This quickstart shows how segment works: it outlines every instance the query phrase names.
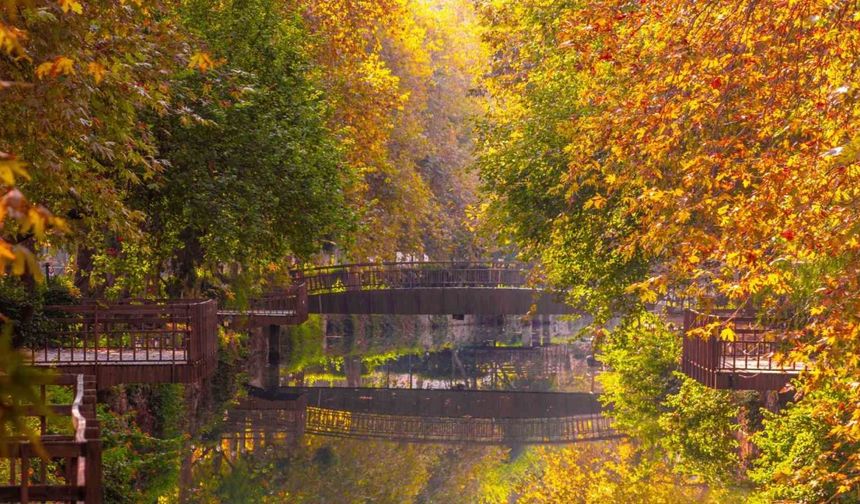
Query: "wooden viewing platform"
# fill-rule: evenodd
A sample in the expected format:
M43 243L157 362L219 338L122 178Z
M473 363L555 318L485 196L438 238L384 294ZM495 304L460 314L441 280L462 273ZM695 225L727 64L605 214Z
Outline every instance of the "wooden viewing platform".
M24 439L8 441L0 450L0 466L8 477L7 482L0 482L0 502L83 502L89 504L96 504L102 502L101 467L101 442L99 438L99 426L96 416L96 398L95 381L93 377L67 374L59 376L53 385L40 385L41 405L31 405L29 415L38 419L39 447ZM73 399L71 404L47 405L48 388L53 386L72 387ZM68 418L71 423L56 427L55 420Z
M780 390L805 367L800 363L784 362L777 359L783 344L779 337L781 331L776 328L761 326L756 317L741 315L728 311L705 314L687 310L684 317L684 337L682 357L682 370L688 376L711 388L738 390ZM703 328L710 328L705 338L687 334ZM732 339L720 339L721 332L728 327L734 335Z
M66 373L78 373L94 376L99 389L123 383L190 383L209 375L217 365L217 344L218 319L215 300L127 301L111 302L87 300L80 304L46 307L50 326L24 349L32 365L57 368Z

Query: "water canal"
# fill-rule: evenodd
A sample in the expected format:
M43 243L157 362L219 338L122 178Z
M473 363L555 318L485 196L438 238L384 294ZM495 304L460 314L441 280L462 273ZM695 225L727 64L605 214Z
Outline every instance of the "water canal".
M211 400L185 448L180 479L183 500L249 502L270 498L308 502L466 502L492 491L518 471L525 471L535 450L571 442L599 446L614 440L588 441L569 421L560 427L559 416L580 419L579 430L597 426L580 420L595 412L598 367L591 357L591 344L580 336L585 321L555 316L536 316L532 321L510 316L314 316L300 327L286 328L276 334L261 330L252 333L241 363L245 370L237 381L226 386L216 375L213 397L230 395L216 388L222 386L237 391L226 401Z

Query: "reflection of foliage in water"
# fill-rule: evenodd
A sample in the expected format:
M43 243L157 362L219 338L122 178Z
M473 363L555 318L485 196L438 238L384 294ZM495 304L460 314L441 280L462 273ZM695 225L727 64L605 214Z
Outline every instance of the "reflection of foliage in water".
M210 451L205 459L199 461L195 476L196 501L241 502L342 503L372 503L500 502L506 501L482 499L486 490L481 482L483 472L499 465L506 465L507 449L491 447L449 447L434 445L406 445L384 441L361 441L309 436L292 448L288 446L263 448L258 452L247 453L235 460L227 460L222 452ZM498 484L503 485L504 479L499 477Z

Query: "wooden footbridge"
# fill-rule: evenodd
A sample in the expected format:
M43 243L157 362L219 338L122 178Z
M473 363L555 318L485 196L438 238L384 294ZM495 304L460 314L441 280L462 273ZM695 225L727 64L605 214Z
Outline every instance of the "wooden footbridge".
M550 292L531 286L528 281L528 272L522 264L497 262L390 262L341 265L301 269L292 272L295 283L307 285L308 308L311 313L346 314L459 315L471 314L479 315L571 314L576 312Z
M572 313L571 309L547 292L529 287L522 265L492 262L468 263L431 263L389 263L346 265L295 270L292 285L252 300L243 308L218 308L214 300L111 301L89 300L79 304L48 307L49 328L27 341L25 351L32 365L55 367L66 373L93 375L99 388L124 383L184 383L200 381L215 370L219 324L248 328L301 324L310 313L470 314ZM780 347L778 331L757 326L753 318L727 313L706 316L687 311L683 322L687 334L706 324L712 330L731 326L738 338L733 341L720 340L718 333L707 339L685 337L683 369L689 375L710 386L720 388L771 390L781 387L802 368L775 360Z
M32 365L55 367L66 373L93 375L99 388L125 383L193 383L211 374L217 362L219 323L246 328L301 324L310 313L479 314L571 313L570 307L555 300L551 294L528 286L525 270L520 265L504 263L447 263L390 263L347 265L297 270L293 272L293 285L253 300L243 309L218 309L215 300L111 301L91 300L72 305L48 307L49 328L27 341L25 351ZM700 315L688 310L684 316L685 334L699 332L704 325L714 334L707 338L685 338L683 368L686 373L709 386L719 388L772 390L780 388L803 368L799 365L776 361L780 345L779 331L757 325L754 318L726 312ZM726 326L738 337L731 341L719 339Z
M226 421L232 430L257 441L275 437L295 439L305 434L362 439L383 439L400 442L499 445L522 444L557 444L614 439L620 436L611 426L596 396L582 393L525 392L352 388L312 388L283 388L275 392L257 392L229 412Z

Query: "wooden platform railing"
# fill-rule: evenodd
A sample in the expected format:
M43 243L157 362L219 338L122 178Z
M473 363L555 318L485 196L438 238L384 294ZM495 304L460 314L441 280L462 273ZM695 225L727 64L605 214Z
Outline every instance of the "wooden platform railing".
M217 364L218 328L217 306L215 300L187 300L153 301L136 300L116 301L86 300L79 304L52 306L45 308L50 324L42 333L26 344L31 364L38 366L58 367L68 372L78 372L96 375L99 386L127 383L172 382L190 382L209 375Z
M528 273L522 264L497 262L381 262L318 267L295 270L291 273L295 281L307 283L307 291L309 295L343 291L389 289L474 287L489 288L528 288Z
M756 317L725 310L707 314L686 310L684 317L684 337L682 355L682 371L692 378L709 387L725 389L778 390L803 369L803 363L787 362L780 357L785 345L778 337L783 331L778 328L762 326ZM731 338L720 338L725 328L730 330Z
M0 481L0 502L84 502L88 504L100 503L102 499L101 469L101 442L99 438L99 426L96 417L96 394L94 377L79 375L60 375L53 385L40 385L41 404L31 406L29 415L38 423L38 445L22 438L10 440L0 447L0 465L7 481ZM74 399L71 404L48 404L48 390L54 387L72 387ZM64 419L70 422L66 425L54 425Z

